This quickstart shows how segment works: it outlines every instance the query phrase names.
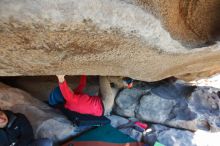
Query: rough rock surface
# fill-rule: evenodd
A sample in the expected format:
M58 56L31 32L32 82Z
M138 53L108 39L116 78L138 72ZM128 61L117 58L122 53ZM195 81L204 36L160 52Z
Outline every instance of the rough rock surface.
M180 128L188 129L193 131L199 129L214 131L220 131L219 117L220 115L220 99L216 92L218 90L210 87L197 87L197 88L178 82L171 82L165 81L159 83L151 84L147 84L140 83L133 89L125 89L121 91L115 101L115 112L120 115L128 117L135 117L141 120L149 122L158 123ZM137 89L140 92L136 92ZM133 94L127 94L131 92Z
M157 141L166 146L200 146L193 142L193 139L194 133L190 132L191 131L182 130L171 128L157 124L155 124L151 126L151 129L153 129L153 131L149 133L144 136L144 141L145 141L152 145Z
M213 0L208 2L204 0L199 0L195 1L191 0L173 0L169 1L163 0L136 0L137 3L141 5L148 10L155 16L159 18L169 32L173 38L178 40L184 44L192 46L201 46L207 43L211 43L212 41L220 31L219 21L220 13L220 2L217 0Z
M152 124L154 125L151 125L152 132L149 133L144 136L144 141L145 141L152 145L156 142L154 141L158 141L166 146L215 146L219 144L220 142L219 138L220 134L219 132L212 133L201 130L199 130L194 133L190 132L190 131L172 128L157 124Z
M215 132L213 133L201 130L198 130L194 133L190 131L181 129L177 129L158 124L149 124L148 122L148 126L152 130L144 134L139 133L133 129L132 128L128 128L120 129L120 131L131 136L132 137L137 140L141 140L138 138L142 137L143 142L148 144L152 146L154 145L156 141L167 146L215 146L219 144L220 142L219 138L220 134L220 132ZM113 115L107 118L111 119L111 123L113 127L117 127L130 122L128 121L131 120L136 120L134 119L127 119L123 117Z
M82 127L83 128L77 128L73 126L71 122L58 112L53 109L49 107L45 104L29 95L29 94L19 89L14 88L7 86L3 84L0 84L0 108L12 110L12 111L25 114L31 123L32 126L34 130L35 136L37 138L44 138L46 137L51 139L55 142L68 138L71 136L78 134L84 130L86 130Z
M123 133L130 136L132 138L138 141L142 141L143 135L143 133L135 129L134 130L134 126L133 124L132 126L128 124L131 124L131 121L139 121L136 119L127 119L123 117L121 117L117 115L112 115L107 117L111 120L111 125L119 130ZM123 125L124 126L123 129L122 126L120 129L119 127ZM127 127L125 127L124 125L127 125Z
M0 7L0 76L33 75L41 75L64 74L78 75L84 73L92 75L128 76L138 79L148 81L154 81L171 76L190 77L196 78L209 75L220 70L220 42L218 41L220 7L219 0L212 0L208 2L204 0L193 1L191 0L174 0L170 1L160 0L95 0L91 1L87 0L73 0L51 1L40 0L36 1L24 0L14 1L0 0Z

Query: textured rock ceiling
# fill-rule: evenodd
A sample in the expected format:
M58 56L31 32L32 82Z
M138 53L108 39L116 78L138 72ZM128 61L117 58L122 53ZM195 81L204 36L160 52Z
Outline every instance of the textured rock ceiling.
M99 75L128 76L138 79L149 81L159 80L171 76L175 76L187 79L192 79L207 76L220 71L220 43L219 39L220 25L220 0L146 0L57 0L18 0L0 0L0 76L37 75L46 75L63 74L76 75L84 73L91 75Z

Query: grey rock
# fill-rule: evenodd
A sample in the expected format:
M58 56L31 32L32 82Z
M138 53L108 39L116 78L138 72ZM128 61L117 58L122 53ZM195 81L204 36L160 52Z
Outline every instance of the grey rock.
M220 131L220 108L220 99L216 92L213 92L213 90L217 90L210 87L198 87L192 94L188 99L188 103L190 110L196 113L198 122L196 127L200 127L200 129L210 130L214 132L215 131Z
M157 141L166 146L197 146L193 144L193 138L194 134L192 132L184 130L182 130L171 128L157 124L153 124L151 128L153 129L153 131L149 133L147 133L144 137L144 141L152 145Z
M131 128L126 128L118 129L122 132L139 141L142 139L144 143L148 144L152 146L154 145L156 141L166 146L215 146L219 144L220 142L219 140L220 132L216 132L214 133L201 130L197 130L195 133L187 130L174 128L165 126L160 124L149 124L151 131L147 132L148 133L143 134ZM129 123L129 120L123 117L121 117L116 115L112 115L108 117L111 121L112 126L117 128L118 127L127 123ZM136 119L129 119L132 120L138 120Z
M107 117L111 120L111 124L113 127L117 127L121 125L125 124L129 122L129 120L123 117L115 115L112 115Z
M118 127L123 125L131 123L131 120L127 119L126 118L115 115L112 115L108 117L111 121L111 125L114 127L119 129L121 132L125 134L130 136L132 138L138 141L141 141L143 136L143 133L138 131L137 130L133 128L133 126L128 127L124 128L118 128Z
M176 104L175 100L169 100L165 99L153 94L149 93L149 94L144 96L141 98L139 106L137 108L137 115L136 113L137 118L139 118L146 121L153 122L163 123L170 118L171 117L169 117L172 110L172 109Z
M134 112L136 108L136 107L139 103L141 97L145 92L145 91L140 89L134 88L132 89L125 89L121 91L115 101L115 110L117 114L128 117L133 117L135 116L135 112Z
M164 81L153 84L149 84L144 86L139 86L132 90L123 90L116 99L115 111L118 114L129 117L134 117L147 122L151 122L163 124L174 127L187 129L190 130L195 130L200 129L210 131L219 131L220 126L219 122L220 110L220 99L216 92L217 90L213 88L209 87L196 87L184 84L185 83L179 82Z

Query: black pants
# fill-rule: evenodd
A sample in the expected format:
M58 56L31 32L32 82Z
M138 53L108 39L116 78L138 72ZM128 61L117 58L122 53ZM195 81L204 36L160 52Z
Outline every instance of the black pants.
M110 120L104 116L99 116L101 117L86 114L82 114L72 111L69 110L64 107L61 107L60 109L67 118L71 121L78 126L100 126L105 125L110 123Z

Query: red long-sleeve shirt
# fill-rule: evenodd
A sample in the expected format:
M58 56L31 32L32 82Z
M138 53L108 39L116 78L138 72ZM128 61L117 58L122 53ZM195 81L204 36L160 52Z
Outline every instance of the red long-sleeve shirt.
M101 116L103 113L103 105L100 97L98 96L90 96L86 94L83 94L82 92L86 85L86 76L84 75L82 75L80 80L80 84L78 86L74 91L74 92L69 88L66 81L59 83L59 87L63 96L64 96L65 100L66 100L65 107L66 108L72 111L74 111L83 114L88 114L96 116Z

